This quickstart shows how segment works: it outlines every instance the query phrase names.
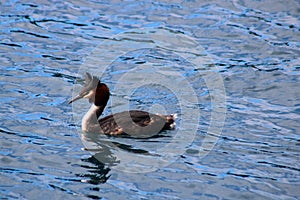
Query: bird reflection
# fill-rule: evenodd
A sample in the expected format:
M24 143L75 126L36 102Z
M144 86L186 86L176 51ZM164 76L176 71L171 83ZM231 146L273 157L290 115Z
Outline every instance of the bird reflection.
M114 151L125 151L129 153L137 154L141 154L149 156L158 156L146 150L139 148L135 147L132 145L125 144L118 141L113 141L112 138L102 135L90 133L82 133L81 137L85 147L84 150L94 154L88 158L80 159L87 164L82 164L81 167L86 168L89 173L81 174L77 174L78 177L85 178L81 181L96 185L105 183L110 177L109 173L112 167L117 165L121 162L116 155L115 157ZM161 138L165 136L160 135ZM159 137L158 135L154 137Z
M87 169L89 173L81 174L77 174L78 177L81 177L86 178L81 181L96 185L104 183L109 179L110 175L108 175L110 168L105 166L105 164L101 162L97 159L98 156L102 156L98 154L96 154L88 158L82 159L80 159L84 162L90 163L85 165L83 164L80 166ZM89 165L92 164L93 166Z

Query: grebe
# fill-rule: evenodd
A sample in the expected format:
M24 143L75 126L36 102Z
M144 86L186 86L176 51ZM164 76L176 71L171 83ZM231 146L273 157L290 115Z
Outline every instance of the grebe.
M110 94L108 86L100 81L97 77L93 76L87 72L85 78L85 84L79 94L71 100L70 99L69 104L75 101L82 98L87 98L92 105L89 110L84 116L82 120L82 131L90 133L99 133L113 136L122 135L126 135L136 137L150 137L159 133L164 130L170 130L175 128L175 122L176 114L172 115L168 115L154 114L139 110L134 110L126 111L107 116L102 118L98 120L108 102Z

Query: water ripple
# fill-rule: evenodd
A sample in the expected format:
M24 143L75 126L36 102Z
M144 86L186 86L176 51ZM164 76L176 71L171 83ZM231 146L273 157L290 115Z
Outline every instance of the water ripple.
M299 193L300 102L299 84L300 80L299 33L300 26L298 1L252 1L246 0L201 2L197 1L168 2L126 1L101 2L81 1L55 2L51 1L32 3L9 1L1 2L0 13L0 66L0 87L1 91L0 122L1 143L0 148L1 175L0 196L4 198L37 199L48 197L59 199L81 198L86 199L277 199L298 199ZM74 121L71 117L73 113L67 102L72 95L73 85L78 86L84 82L77 73L81 65L94 48L104 41L123 42L137 40L129 36L121 39L114 35L132 29L148 27L166 31L171 34L188 36L202 46L211 59L191 70L189 63L176 55L175 48L154 50L140 49L120 55L110 67L99 66L107 71L101 79L112 87L121 76L127 73L129 67L152 64L154 73L161 69L165 73L182 73L183 77L189 80L198 95L199 105L189 105L188 97L182 106L201 109L199 129L193 142L175 162L154 172L143 174L129 174L110 169L110 165L116 165L121 161L115 160L114 151L125 151L132 155L151 156L155 158L157 148L166 145L173 137L172 133L163 133L157 137L147 139L113 138L106 137L102 142L113 141L112 145L93 155L81 150L83 146L77 133L80 128L80 121ZM214 148L202 160L198 156L204 137L216 135L207 133L212 108L210 92L207 88L204 81L198 74L211 70L211 66L215 66L224 79L227 98L227 117L223 132ZM113 98L130 99L131 106L147 110L153 103L169 102L165 106L170 113L181 109L175 96L165 88L142 87L135 90L131 98L118 91L112 91ZM157 41L145 39L141 33L139 42L157 44ZM111 55L99 54L99 62L95 60L95 66ZM85 102L79 105L84 112L86 106ZM203 52L192 54L198 57L204 56ZM180 129L181 116L179 115L178 124ZM109 105L107 112L111 110Z

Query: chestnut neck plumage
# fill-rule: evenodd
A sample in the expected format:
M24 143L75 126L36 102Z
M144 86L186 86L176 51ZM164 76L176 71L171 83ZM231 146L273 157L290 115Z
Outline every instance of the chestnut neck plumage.
M102 114L107 103L109 98L109 91L108 87L104 84L99 82L99 83L93 94L91 98L89 99L92 104L89 110L84 116L82 119L82 131L85 132L102 132L102 131L99 124L98 119L101 115Z

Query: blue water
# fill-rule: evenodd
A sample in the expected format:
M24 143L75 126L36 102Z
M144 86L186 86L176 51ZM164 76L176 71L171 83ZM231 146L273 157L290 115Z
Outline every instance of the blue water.
M300 167L299 163L300 147L300 64L300 3L296 1L237 1L163 1L159 2L143 1L103 1L99 2L81 1L29 3L25 1L8 1L0 3L0 89L0 130L1 134L0 157L0 195L1 199L164 199L299 199ZM80 120L89 107L88 101L83 100L68 106L68 100L77 93L83 83L82 76L86 70L100 77L111 88L111 98L104 115L129 108L147 110L154 112L178 114L176 130L164 132L155 137L146 139L116 138L103 136L83 135L80 130ZM223 132L210 131L213 124ZM84 150L91 145L95 149L91 151ZM223 98L223 88L226 101L217 102ZM222 88L211 88L219 84Z

